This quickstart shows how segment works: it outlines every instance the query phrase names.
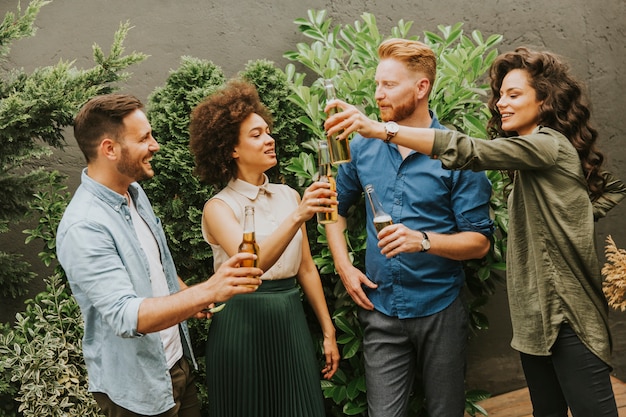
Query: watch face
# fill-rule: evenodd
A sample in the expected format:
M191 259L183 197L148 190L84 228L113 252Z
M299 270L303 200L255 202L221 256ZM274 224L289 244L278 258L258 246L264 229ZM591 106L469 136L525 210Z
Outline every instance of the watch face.
M422 242L422 247L423 251L426 251L430 249L430 241L428 239L424 239Z
M398 124L394 122L388 122L385 127L388 134L390 134L394 135L398 132L399 128Z

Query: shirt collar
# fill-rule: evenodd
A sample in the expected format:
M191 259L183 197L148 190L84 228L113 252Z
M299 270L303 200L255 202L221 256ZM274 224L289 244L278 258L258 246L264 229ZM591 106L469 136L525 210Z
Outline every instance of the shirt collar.
M270 186L269 180L266 174L263 174L264 180L263 184L259 186L251 184L242 180L238 179L234 179L230 180L227 186L236 192L244 196L250 200L254 201L259 195L272 193Z
M99 198L104 201L116 210L119 210L123 204L127 204L127 200L125 196L118 193L90 177L87 172L87 168L84 168L81 174L81 185ZM136 182L132 182L129 187L128 190L134 200L136 201L138 196L139 184Z

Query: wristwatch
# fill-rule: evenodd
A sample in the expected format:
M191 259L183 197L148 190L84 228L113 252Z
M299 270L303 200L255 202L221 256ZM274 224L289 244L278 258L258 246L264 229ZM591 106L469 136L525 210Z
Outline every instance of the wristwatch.
M425 232L421 231L421 232L423 235L423 239L421 243L422 248L421 251L422 252L427 252L431 247L430 241L428 236Z
M390 121L385 123L385 131L387 135L385 140L384 138L384 143L389 143L390 140L396 135L399 130L399 126L396 122Z

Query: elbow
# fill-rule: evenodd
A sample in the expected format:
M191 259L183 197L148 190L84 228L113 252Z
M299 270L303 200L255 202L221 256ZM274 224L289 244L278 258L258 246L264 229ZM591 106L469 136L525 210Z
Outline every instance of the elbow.
M483 247L478 253L477 259L480 259L484 257L489 253L491 244L489 243Z
M491 241L487 237L483 235L484 241L484 242L479 249L478 253L479 253L478 257L477 258L479 259L484 257L488 254L491 249Z
M480 238L476 243L469 259L481 259L486 256L489 252L491 248L491 243L490 239L485 236L486 235L479 234Z

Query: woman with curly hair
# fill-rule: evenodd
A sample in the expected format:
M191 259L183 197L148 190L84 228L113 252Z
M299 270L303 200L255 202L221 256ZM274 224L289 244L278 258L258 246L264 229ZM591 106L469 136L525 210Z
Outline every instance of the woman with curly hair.
M326 303L318 271L311 254L304 223L318 212L330 212L331 197L336 196L327 183L316 182L307 188L301 200L295 190L286 185L269 183L266 171L277 164L275 141L270 134L272 118L268 110L261 102L254 86L244 81L231 80L226 87L207 98L192 111L190 127L190 146L195 158L196 172L202 181L224 188L207 202L203 210L202 227L204 238L212 246L215 269L237 251L242 238L245 206L253 206L255 210L256 240L260 247L259 266L264 272L261 285L254 293L233 297L221 312L215 314L208 333L206 363L210 416L215 417L324 417L325 413L314 344L307 326L297 284L301 287L321 326L325 361L322 372L324 378L330 379L338 369L339 357L334 328Z
M488 125L492 140L475 139L456 131L423 129L400 126L395 136L389 138L382 123L369 119L352 106L342 102L330 103L344 110L326 121L327 134L343 131L340 136L344 137L357 130L366 137L388 140L391 146L402 145L440 160L446 169L508 170L513 172L512 189L508 199L509 223L507 258L507 286L513 330L512 347L519 351L534 410L534 417L567 416L568 407L574 417L618 416L610 379L611 338L608 321L608 307L601 288L601 271L594 240L594 219L602 217L626 195L626 186L602 170L603 155L596 147L597 132L590 124L590 110L583 97L583 86L571 75L568 67L557 55L521 48L498 56L490 70L492 95L488 103L492 116ZM390 238L382 234L378 245L383 248Z

